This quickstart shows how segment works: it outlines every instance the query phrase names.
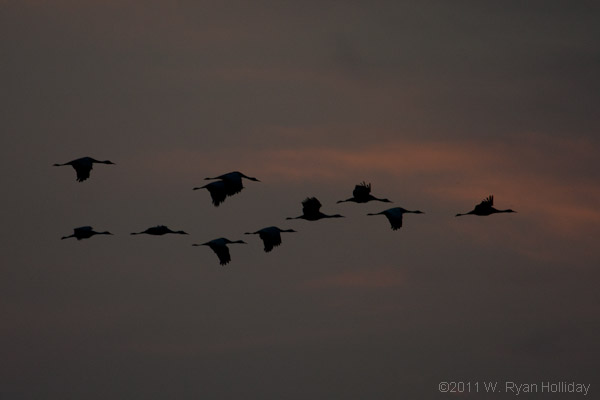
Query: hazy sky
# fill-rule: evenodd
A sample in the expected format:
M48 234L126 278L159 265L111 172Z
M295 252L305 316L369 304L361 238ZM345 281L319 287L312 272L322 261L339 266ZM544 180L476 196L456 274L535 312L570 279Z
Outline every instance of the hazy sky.
M366 1L25 1L0 0L0 97L3 230L0 275L0 399L16 399L433 399L454 397L437 391L440 381L538 383L549 380L592 384L590 397L599 395L600 313L598 238L600 234L600 112L600 8L596 2ZM363 179L373 184L373 195L393 199L393 206L424 210L424 215L406 215L403 229L393 232L384 216L366 217L391 206L383 203L340 204ZM205 178L236 170L261 179L215 209L207 191L191 191ZM314 222L284 219L299 215L303 198L318 196L326 214L342 213L347 218ZM294 229L272 253L264 254L259 237L242 235L270 225ZM117 165L97 165L88 181L77 183L72 167L51 167L83 156L112 160ZM249 244L231 246L232 263L222 268L209 248L190 246L223 236ZM454 217L493 193L497 208L514 208L518 214ZM115 234L81 241L60 239L82 224ZM190 236L129 236L159 223L190 232ZM485 393L471 393L468 398L487 398Z

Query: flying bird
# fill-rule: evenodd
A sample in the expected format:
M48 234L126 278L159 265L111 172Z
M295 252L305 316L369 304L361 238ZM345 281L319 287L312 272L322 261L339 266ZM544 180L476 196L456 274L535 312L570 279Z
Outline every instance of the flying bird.
M423 214L423 212L418 210L412 211L399 207L394 207L396 208L391 208L378 213L372 213L366 214L370 216L375 215L382 215L386 216L389 221L391 225L392 230L397 230L401 228L403 219L403 214L408 213Z
M189 234L185 232L180 230L181 231L174 231L163 225L159 225L149 228L144 231L131 233L131 235L145 234L154 235L176 234L187 234L185 235Z
M340 200L336 203L349 202L362 203L366 203L370 201L380 201L382 202L391 203L390 199L385 198L383 199L375 197L371 194L371 183L367 184L364 180L360 185L356 185L352 193L354 196L345 200Z
M323 214L320 210L321 206L322 206L318 199L314 197L310 197L305 199L302 203L303 209L302 208L303 215L296 217L287 217L288 220L293 219L304 219L310 221L314 221L325 218L340 218L344 216L337 214L333 215L329 215Z
M213 204L216 207L220 205L228 196L232 196L240 192L244 187L242 182L242 178L258 182L261 182L256 178L247 176L241 172L235 171L215 177L208 177L204 180L218 180L216 181L201 187L196 187L192 190L204 189L205 187L209 192L211 196Z
M91 226L83 226L74 229L74 233L71 235L62 237L61 240L69 238L74 237L78 240L87 239L93 236L94 235L111 235L113 234L107 231L103 232L95 232Z
M493 207L493 194L482 200L480 204L476 205L474 209L466 213L460 213L456 214L456 217L466 215L470 215L487 216L496 213L512 213L517 212L511 209L502 210L498 210Z
M62 164L53 164L53 166L60 166L71 165L75 169L77 177L76 181L82 182L90 177L90 172L93 168L93 164L96 163L109 164L114 165L114 163L108 160L102 161L96 160L90 157L84 157Z
M287 229L283 230L275 226L271 226L259 230L255 232L246 232L247 235L252 234L258 234L264 245L264 252L270 252L274 247L278 246L282 243L281 236L281 232L297 232L292 229Z
M246 244L246 242L239 240L235 241L231 241L225 238L218 238L205 243L199 244L192 244L192 246L207 246L211 248L219 258L220 265L224 265L228 264L231 260L229 249L226 244L232 244L237 243Z

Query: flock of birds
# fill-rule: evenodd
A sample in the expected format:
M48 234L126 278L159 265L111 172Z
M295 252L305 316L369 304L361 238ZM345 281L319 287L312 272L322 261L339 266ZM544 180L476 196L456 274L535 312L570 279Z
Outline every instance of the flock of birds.
M204 179L214 181L203 186L194 188L192 190L207 189L210 194L214 206L218 207L225 199L238 193L244 188L242 178L252 181L261 182L256 178L247 176L241 172L235 171L223 175ZM316 197L310 197L302 201L302 215L295 217L288 217L287 220L302 219L309 221L315 221L326 218L343 218L340 214L328 215L320 211L322 205ZM265 252L269 252L282 243L281 233L297 231L290 229L281 229L275 226L270 226L254 232L246 232L247 236L256 233L263 242ZM89 178L94 163L108 164L115 165L110 160L99 161L89 157L85 157L61 164L54 164L54 166L71 166L76 170L77 181L82 182ZM225 238L218 238L205 243L195 244L191 246L208 246L218 257L221 265L227 265L231 260L228 244L247 243L240 240L231 241ZM371 185L363 182L355 186L350 198L336 202L339 203L347 202L362 203L373 201L388 203L393 202L386 198L377 198L371 194ZM377 213L369 213L368 216L383 215L389 220L392 230L397 230L402 227L403 215L407 213L424 214L419 210L407 210L401 207L393 207ZM490 195L478 204L469 212L456 214L456 216L470 215L485 216L497 213L510 213L517 212L511 209L499 210L493 207L493 196ZM61 239L74 238L78 240L87 239L95 235L112 235L109 231L97 232L90 226L83 226L74 229L74 233ZM130 235L148 234L153 235L177 234L188 235L183 230L174 231L163 225L158 225L139 232L134 232Z

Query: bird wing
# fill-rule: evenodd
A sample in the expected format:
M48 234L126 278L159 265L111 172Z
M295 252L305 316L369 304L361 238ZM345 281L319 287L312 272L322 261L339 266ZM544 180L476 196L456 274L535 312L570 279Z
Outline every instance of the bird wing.
M279 232L274 230L264 230L259 233L259 237L263 240L264 246L264 252L270 252L274 247L278 246L282 243L281 236Z
M241 192L244 187L243 186L242 180L240 176L233 175L225 178L223 178L222 182L224 183L226 191L227 196L232 196L240 192Z
M159 234L173 233L174 232L167 227L168 226L162 225L158 225L155 227L151 229L153 229Z
M212 244L210 247L216 254L218 256L220 263L220 265L224 265L228 264L231 260L230 254L229 250L227 246L223 244L223 245Z
M90 177L90 172L92 168L92 166L91 165L87 166L77 166L73 165L73 167L76 171L77 179L77 181L82 182L86 180Z
M151 227L140 233L144 233L152 235L163 235L170 232L169 228L163 225L156 225L158 226Z
M79 233L90 232L94 229L90 226L83 226L74 229L74 233Z
M308 215L318 213L321 207L321 204L317 198L313 197L309 198L307 198L302 202L303 210L303 214Z
M75 169L77 177L77 181L82 182L90 177L90 172L93 166L93 159L88 157L84 157L79 159L74 160L68 163Z
M356 198L363 198L371 193L371 185L364 182L360 184L355 186L354 190L353 191L353 197Z
M389 221L393 230L397 230L401 228L402 226L403 221L403 217L402 213L396 213L386 212L385 215Z
M482 201L479 205L489 207L493 206L493 195L490 195Z
M479 204L475 206L474 210L476 214L479 213L485 213L489 211L492 208L493 204L493 195L490 195L479 203Z
M226 186L224 181L217 181L204 186L209 192L211 196L213 205L217 207L226 199L227 195Z

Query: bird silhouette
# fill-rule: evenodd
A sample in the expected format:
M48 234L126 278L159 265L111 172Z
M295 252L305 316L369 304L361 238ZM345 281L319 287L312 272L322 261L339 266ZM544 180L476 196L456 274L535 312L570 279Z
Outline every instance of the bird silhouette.
M336 203L349 202L362 203L366 203L370 201L378 201L382 202L391 203L389 199L386 198L382 199L375 197L371 194L371 183L367 184L364 180L361 184L355 186L353 193L353 197L349 198L345 200L340 200Z
M205 243L199 244L192 244L192 246L207 246L211 248L219 258L220 265L224 265L228 264L231 260L229 249L226 244L232 244L237 243L246 244L246 242L239 240L235 241L231 241L225 238L218 238Z
M226 197L229 197L241 192L244 187L242 182L242 178L258 182L261 182L256 178L247 176L239 171L232 172L215 177L208 177L204 180L219 180L201 187L196 187L192 190L204 189L205 187L209 192L211 196L213 204L216 207L220 205L224 201Z
M131 233L131 235L145 234L154 235L176 234L187 234L185 235L189 234L183 231L174 231L163 225L158 225L153 227L149 228L144 231Z
M62 237L61 240L69 238L74 237L78 240L87 239L93 236L94 235L111 235L113 234L107 231L103 232L95 232L91 226L83 226L74 229L74 233L71 235Z
M333 215L329 215L323 214L320 210L321 206L322 206L318 199L314 197L310 197L305 199L302 203L303 209L302 208L303 215L296 217L287 217L288 220L293 219L304 219L310 221L314 221L325 218L340 218L344 216L337 214Z
M496 213L512 213L517 212L511 209L502 210L498 210L493 207L493 195L490 195L482 201L477 205L476 205L474 209L466 213L460 213L456 214L456 217L466 215L470 215L487 216Z
M52 166L60 166L71 165L75 169L77 177L76 181L82 182L89 178L94 163L98 163L109 164L114 165L114 163L108 160L102 161L96 160L90 157L84 157L65 163L61 164L57 163Z
M375 215L385 215L389 221L391 225L392 230L397 230L401 228L403 219L403 214L408 213L423 214L423 212L418 210L414 211L407 210L403 208L399 207L394 207L396 208L391 208L378 213L372 213L366 214L370 216Z
M278 246L282 243L281 236L281 232L297 232L292 229L287 229L283 230L275 226L271 226L259 230L255 232L246 232L247 235L254 234L258 234L264 245L264 252L270 252L274 247Z

